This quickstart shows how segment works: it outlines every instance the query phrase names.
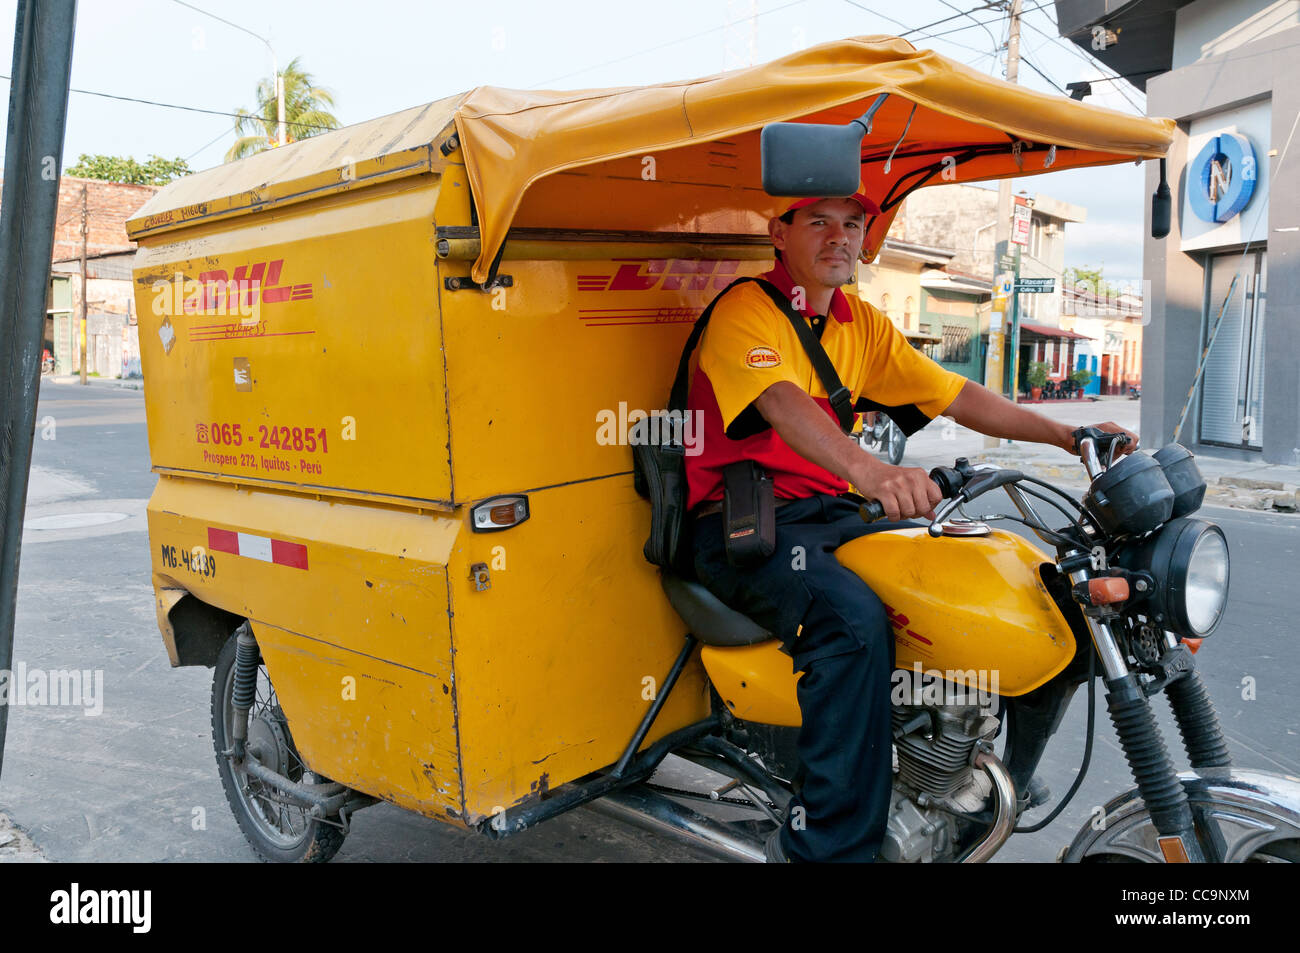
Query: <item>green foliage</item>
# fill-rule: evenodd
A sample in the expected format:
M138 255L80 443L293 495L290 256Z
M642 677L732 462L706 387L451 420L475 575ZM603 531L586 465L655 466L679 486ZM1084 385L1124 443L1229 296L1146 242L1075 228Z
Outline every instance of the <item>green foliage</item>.
M1112 284L1104 279L1103 272L1103 267L1092 268L1086 267L1067 267L1062 275L1065 288L1080 290L1087 294L1102 298L1110 298L1118 295L1118 289Z
M1029 365L1027 376L1027 380L1031 388L1035 387L1040 388L1044 386L1048 378L1051 367L1048 363L1042 362L1034 362Z
M1078 368L1069 375L1071 380L1078 384L1081 387L1087 387L1094 377L1093 372L1086 368Z
M314 77L301 68L299 58L295 57L281 72L284 84L286 139L289 143L339 128L342 123L328 110L336 106L332 91L315 85ZM276 145L278 126L278 103L274 76L260 80L255 93L257 106L252 112L242 108L238 109L234 129L237 139L225 156L225 161L229 162L264 151Z
M65 175L123 183L162 186L175 179L188 175L192 172L184 158L167 159L152 154L147 161L142 163L131 157L81 154L76 164L64 170Z

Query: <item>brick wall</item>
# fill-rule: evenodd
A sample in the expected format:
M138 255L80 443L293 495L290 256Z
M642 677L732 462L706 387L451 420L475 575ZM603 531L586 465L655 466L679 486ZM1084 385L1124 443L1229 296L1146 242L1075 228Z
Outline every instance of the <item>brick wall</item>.
M133 246L125 231L125 223L158 191L158 187L107 182L66 176L61 179L52 260L78 257L81 249L81 223L82 187L86 186L88 218L87 252L90 256L103 251Z
M69 177L61 179L53 259L79 256L81 244L80 225L81 219L82 185L87 189L86 200L88 215L88 254L131 245L124 224L158 191L157 187L114 183Z

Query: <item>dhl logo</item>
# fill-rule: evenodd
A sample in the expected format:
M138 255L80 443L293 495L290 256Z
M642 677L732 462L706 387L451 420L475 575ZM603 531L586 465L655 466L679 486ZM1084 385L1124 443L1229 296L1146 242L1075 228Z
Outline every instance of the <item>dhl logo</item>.
M245 312L259 303L268 304L311 299L314 295L312 282L280 285L284 259L237 266L231 276L224 268L201 272L197 281L201 287L197 293L184 298L182 310L186 313L216 312L220 313Z
M712 260L681 260L677 259L657 260L623 260L614 274L577 275L577 287L579 291L696 291L723 290L734 281L740 265L740 261Z
M909 628L910 622L909 618L886 604L885 608L891 627L900 630L900 634L904 634L926 645L934 645L931 641Z

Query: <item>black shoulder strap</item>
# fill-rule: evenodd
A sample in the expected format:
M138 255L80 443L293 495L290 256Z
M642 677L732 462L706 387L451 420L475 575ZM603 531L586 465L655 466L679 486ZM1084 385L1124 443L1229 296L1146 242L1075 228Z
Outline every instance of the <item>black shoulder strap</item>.
M819 339L781 291L770 283L761 279L756 279L766 293L791 322L824 388L829 396L829 402L844 432L851 432L855 416L851 393L843 384Z
M715 307L725 294L744 283L760 280L755 278L740 278L723 289L709 304L697 319L683 349L670 395L668 409L672 411L685 412L689 386L688 377L690 358L704 331Z
M820 379L830 398L831 406L844 432L851 432L854 421L854 411L849 390L842 383L833 365L817 337L800 314L796 312L784 294L771 283L759 278L741 278L734 282L716 296L698 318L682 352L669 400L669 410L685 411L688 392L688 374L690 358L704 331L715 306L727 292L747 282L756 282L791 322Z

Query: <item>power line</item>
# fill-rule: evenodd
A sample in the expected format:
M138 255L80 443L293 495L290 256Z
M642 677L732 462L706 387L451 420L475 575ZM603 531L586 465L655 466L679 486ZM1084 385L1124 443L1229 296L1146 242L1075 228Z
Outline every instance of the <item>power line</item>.
M70 92L101 97L110 99L207 114L238 118L251 118L258 121L259 117L254 114L245 114L172 104L82 89L70 88ZM290 120L285 119L286 125L325 131L331 131L330 127ZM0 80L10 80L9 76L0 74Z
M1072 41L1060 35L1053 37L1033 24L1027 21L1023 21L1030 29L1054 42L1064 42L1064 49L1081 60L1086 64L1104 75L1108 67L1079 50ZM1140 114L1145 114L1145 110L1140 104L1133 101L1122 86L1117 86L1116 91ZM1060 31L1055 22L1050 20L1050 15L1048 18L1052 25ZM1119 78L1117 73L1112 79Z
M1003 0L995 0L970 11L962 12L935 22L921 26L901 35L905 38L910 35L930 28L974 13L992 9L1003 9ZM984 25L979 21L975 21L975 24L966 25L936 34L927 34L927 38L935 38L970 29L975 25ZM1022 8L1022 13L1040 9L1050 4L1050 0L1045 0L1034 6Z
M845 0L843 1L860 10L872 14L899 26L905 28L906 24L900 21L864 6L854 0ZM949 40L945 41L950 45L972 52L983 55L987 55L982 50ZM929 38L922 36L917 39Z
M1046 81L1058 91L1064 95L1070 95L1053 80L1037 67L1022 54L1020 58L1021 62L1030 67L1037 74Z
M224 130L219 135L186 157L182 160L187 162L213 145L226 136L230 134L230 130Z
M975 20L973 13L959 10L956 6L947 0L939 0L944 6L962 13L983 28L988 35L991 41L997 46L997 40L988 28L987 24L981 21Z
M951 16L921 26L908 31L900 36L904 38L914 33L919 33L932 27L937 26L968 15L969 13L978 12L1000 6L999 2L987 2L981 7L976 8L969 12L961 12Z
M587 67L542 81L529 88L534 89L594 70L613 65L672 46L725 30L730 24L725 23L719 26L660 44L656 46ZM755 14L753 19L803 4L808 0L794 0L781 6Z
M177 4L218 21L252 36L267 45L268 49L272 48L268 39L238 24L182 0L172 0Z

